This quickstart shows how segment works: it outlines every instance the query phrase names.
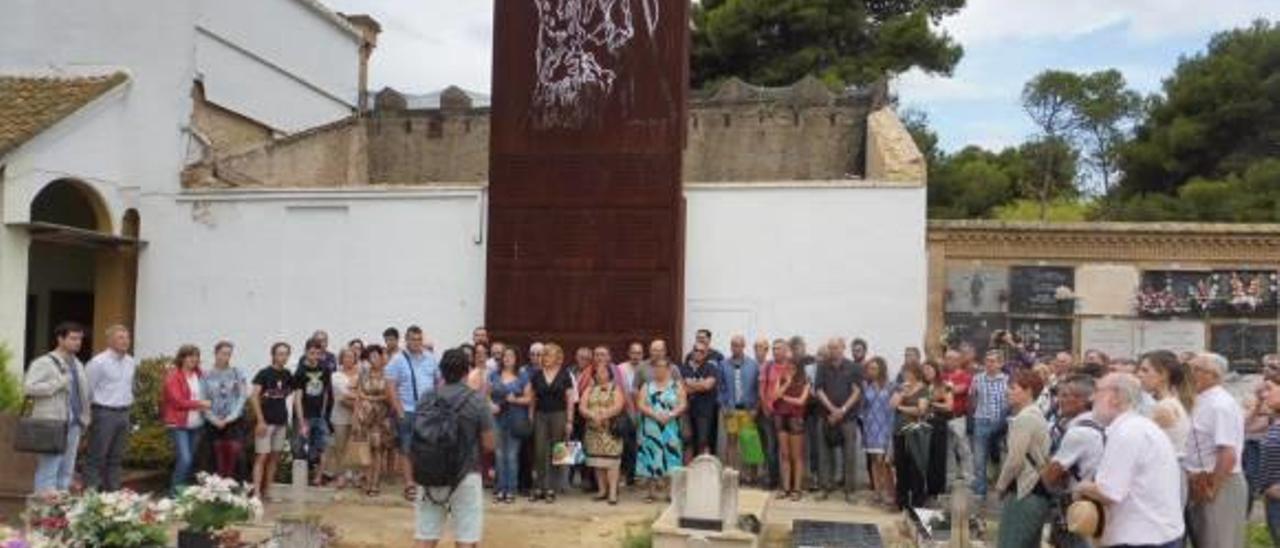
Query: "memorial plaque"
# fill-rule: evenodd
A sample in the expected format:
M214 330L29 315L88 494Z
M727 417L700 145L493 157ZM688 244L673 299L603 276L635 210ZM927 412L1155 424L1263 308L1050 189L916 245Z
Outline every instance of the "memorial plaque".
M1072 291L1074 287L1074 269L1069 267L1012 267L1010 271L1010 294L1009 313L1014 314L1026 314L1068 316L1074 314L1074 300L1059 298L1062 290Z
M1251 372L1260 370L1262 356L1277 352L1277 326L1273 324L1264 324L1235 323L1210 326L1210 344L1213 352L1220 354L1228 359L1233 370L1247 371Z
M1098 319L1081 319L1081 350L1097 349L1114 358L1126 357L1131 358L1136 358L1138 354L1137 350L1138 322L1134 320Z
M1164 271L1144 271L1136 300L1136 306L1139 317L1202 317L1207 314L1213 300L1210 282L1210 273L1198 271L1183 271L1166 270Z
M1002 314L945 314L945 333L946 343L949 347L956 348L963 342L967 342L973 345L978 355L982 355L990 345L990 338L994 331L1008 328L1008 321L1006 316Z
M1073 320L1057 319L1037 319L1017 318L1010 320L1010 331L1019 336L1028 349L1035 351L1038 356L1045 356L1064 351L1073 352Z
M947 275L948 281L945 307L947 313L965 313L988 314L1002 312L1008 293L1008 273L1006 269L997 267L978 267L949 268Z
M1140 322L1138 328L1139 354L1157 350L1167 350L1179 354L1185 352L1202 352L1207 349L1206 340L1206 327L1205 322L1186 320L1156 321L1149 320Z
M524 345L534 339L556 341L567 347L607 343L619 348L628 340L662 337L678 346L682 306L684 220L681 169L685 138L688 79L688 0L528 0L495 3L493 75L490 148L490 222L486 285L486 323L495 337Z
M1128 316L1133 314L1134 304L1134 296L1139 287L1139 272L1135 267L1124 265L1083 265L1077 269L1075 291L1079 304L1078 313L1088 315Z

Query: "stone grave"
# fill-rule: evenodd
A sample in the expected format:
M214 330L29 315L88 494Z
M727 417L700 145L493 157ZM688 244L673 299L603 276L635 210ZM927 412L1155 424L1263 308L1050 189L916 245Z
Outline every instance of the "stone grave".
M669 548L693 546L752 547L759 546L759 531L746 530L741 523L764 523L769 494L759 491L739 491L739 472L727 468L714 456L702 454L672 476L671 493L672 502L653 525L653 540L655 548Z

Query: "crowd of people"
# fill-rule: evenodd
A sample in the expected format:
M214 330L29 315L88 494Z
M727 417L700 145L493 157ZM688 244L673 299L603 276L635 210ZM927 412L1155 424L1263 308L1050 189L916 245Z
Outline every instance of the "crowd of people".
M871 352L863 339L831 338L810 354L803 338L747 340L734 334L726 354L715 349L712 332L699 329L692 350L682 359L669 356L666 341L631 342L623 359L615 360L609 346L576 348L571 357L555 342L535 342L526 349L491 340L482 326L467 343L438 354L419 326L385 329L380 345L354 339L334 353L323 330L308 339L292 368L292 345L279 341L269 348L270 363L250 377L233 364L235 345L225 340L213 345L213 366L204 367L199 347L179 347L163 383L160 414L172 438L175 460L171 483L175 491L190 482L202 446L212 455L211 471L234 478L247 444L253 445L252 485L265 500L285 448L311 464L312 484L359 489L373 497L393 481L418 508L417 539L429 546L437 539L446 513L452 514L459 543L479 542L485 487L492 489L492 503L553 502L568 489L586 489L601 503L618 504L621 485L635 485L646 503L666 498L668 478L697 455L715 454L751 484L792 500L841 494L846 502L876 504L899 510L936 504L940 495L962 488L983 502L996 493L1001 504L998 546L1038 546L1046 533L1055 546L1086 546L1093 535L1102 546L1180 546L1185 537L1200 547L1243 547L1246 516L1255 499L1262 499L1271 533L1280 546L1280 421L1280 360L1268 355L1261 388L1242 403L1222 388L1229 364L1220 355L1154 351L1135 359L1111 359L1099 351L1038 356L1005 331L997 333L984 353L967 343L941 349L937 358L908 347L897 364ZM35 491L71 489L81 433L89 437L82 474L85 489L118 490L137 367L126 328L116 325L106 331L107 349L82 366L76 358L85 331L68 323L55 329L56 349L32 361L23 384L35 417L66 419L66 451L40 456ZM458 403L453 419L465 425L467 476L443 494L447 505L433 505L433 490L414 483L415 419L438 399ZM1090 512L1103 515L1102 525L1088 525Z

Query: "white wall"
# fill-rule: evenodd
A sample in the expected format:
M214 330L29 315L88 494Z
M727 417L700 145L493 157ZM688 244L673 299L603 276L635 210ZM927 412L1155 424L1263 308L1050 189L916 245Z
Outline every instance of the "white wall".
M359 38L349 27L317 12L308 0L199 0L195 41L196 71L203 81L207 99L223 107L286 132L293 132L330 122L350 115L358 100Z
M455 344L469 337L471 328L482 323L484 309L485 255L481 190L473 189L405 189L328 192L249 192L147 197L148 209L155 212L149 220L153 232L165 236L154 239L144 253L138 303L138 356L172 354L179 344L190 342L206 348L222 337L238 343L238 363L252 369L266 363L268 344L280 339L292 343L296 350L315 328L329 331L334 346L354 337L378 341L384 327L419 324L439 346Z
M926 325L927 264L925 242L925 189L880 186L862 183L830 184L819 182L808 185L791 183L767 187L752 185L687 185L685 343L691 344L695 330L704 326L715 331L715 346L726 350L731 333L774 338L798 334L806 337L811 353L819 341L835 336L866 338L873 353L886 356L896 370L904 347L922 345Z

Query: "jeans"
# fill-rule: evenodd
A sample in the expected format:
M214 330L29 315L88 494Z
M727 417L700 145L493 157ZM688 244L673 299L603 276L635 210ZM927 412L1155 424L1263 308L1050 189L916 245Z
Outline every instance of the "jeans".
M985 499L988 489L988 477L987 472L988 458L996 456L994 448L1005 426L1003 419L994 419L974 418L974 431L972 440L973 448L972 454L974 474L972 488L973 494L981 500Z
M171 489L174 494L180 493L182 487L186 486L191 478L195 451L199 441L202 428L182 428L170 427L168 431L174 446L175 461L174 468L171 478Z
M308 425L307 446L308 450L307 455L308 462L313 467L318 464L328 444L329 434L329 425L327 420L322 417L313 417L305 419Z
M843 490L847 493L852 492L856 489L857 478L861 457L861 441L859 435L859 429L855 420L850 415L836 425L830 424L825 417L820 418L822 437L819 444L820 480L821 488L830 491L836 488L838 474L843 481ZM832 429L839 429L843 435L843 445L834 447L826 443L826 431ZM837 474L837 453L842 456L843 472Z
M69 491L73 479L81 434L81 428L79 423L69 423L67 429L66 448L64 452L60 454L39 455L34 480L34 489L37 494L52 491Z
M967 425L968 417L961 417L952 418L948 423L949 436L947 458L948 484L958 480L966 480L973 469L973 460L967 432Z
M779 485L780 480L779 443L778 435L773 418L761 412L757 418L757 422L761 437L765 455L766 465L766 479L765 484L770 487Z
M819 451L821 446L826 442L822 439L823 433L821 424L822 418L818 416L814 409L807 409L804 417L805 431L806 462L807 467L805 479L810 487L817 487L820 473L820 458ZM797 489L803 489L805 486L797 486Z
M1266 521L1274 546L1280 546L1280 500L1276 500L1265 498Z
M511 434L510 428L500 425L497 429L497 447L495 463L497 479L494 492L508 494L515 494L517 489L519 466L519 452L522 441Z

